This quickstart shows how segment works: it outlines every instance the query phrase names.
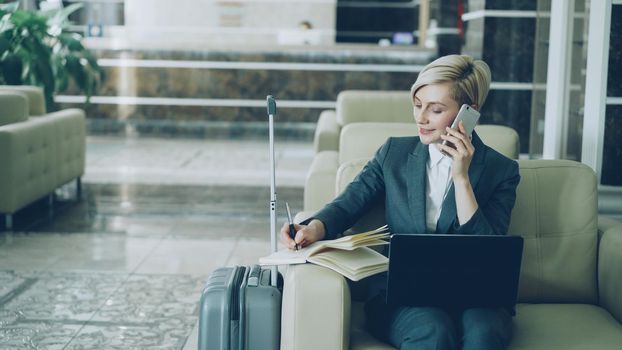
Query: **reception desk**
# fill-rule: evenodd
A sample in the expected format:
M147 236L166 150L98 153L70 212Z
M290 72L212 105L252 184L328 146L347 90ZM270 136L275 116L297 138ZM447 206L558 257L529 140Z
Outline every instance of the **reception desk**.
M277 120L277 133L310 138L320 112L325 109L333 109L337 95L340 91L352 89L375 90L408 90L422 67L435 57L435 51L409 46L345 45L245 45L215 45L205 42L188 46L178 42L165 42L158 44L148 41L135 41L117 36L112 38L91 38L84 43L95 52L106 74L105 82L93 98L87 112L90 132L125 132L177 134L203 136L208 135L228 137L256 132L262 134L268 131L265 116L265 97L269 94L276 96L279 109ZM70 89L57 96L57 101L66 107L75 105L85 99L75 90Z

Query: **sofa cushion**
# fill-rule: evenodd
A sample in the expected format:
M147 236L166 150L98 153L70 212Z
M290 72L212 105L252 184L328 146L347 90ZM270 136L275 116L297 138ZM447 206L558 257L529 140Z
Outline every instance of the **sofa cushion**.
M519 164L521 179L517 189L517 199L512 214L509 234L524 236L524 249L519 288L519 301L524 302L588 303L593 304L597 303L596 271L597 243L597 195L596 178L592 169L578 162L558 160L518 160Z
M26 96L23 94L18 92L0 91L0 107L0 126L14 123L24 121L28 118L28 104Z
M513 337L508 350L536 350L540 349L552 350L595 349L604 350L609 349L613 350L622 348L622 326L604 309L597 306L584 304L519 304L517 308L517 313L513 321Z
M518 159L520 147L519 142L519 135L515 130L509 127L500 125L478 125L474 128L476 132L485 144L507 157L513 159Z
M17 86L9 85L0 85L0 91L17 91L22 93L26 95L28 101L29 107L29 116L40 116L46 114L46 107L45 100L42 88L34 86L22 85Z

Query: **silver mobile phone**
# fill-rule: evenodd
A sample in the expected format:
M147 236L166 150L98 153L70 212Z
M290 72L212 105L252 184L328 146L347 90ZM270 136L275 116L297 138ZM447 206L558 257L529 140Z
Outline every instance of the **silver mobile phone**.
M470 138L480 116L480 113L469 105L463 104L460 109L458 113L451 126L451 128L457 130L459 122L462 121L464 125L467 137L468 135ZM455 146L450 142L445 139L442 143L443 145L447 145L455 149Z

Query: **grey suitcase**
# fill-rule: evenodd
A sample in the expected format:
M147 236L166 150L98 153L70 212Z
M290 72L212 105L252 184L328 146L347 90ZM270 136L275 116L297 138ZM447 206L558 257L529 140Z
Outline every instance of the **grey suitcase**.
M248 267L241 266L231 267L223 267L216 270L209 276L200 300L199 323L199 350L267 350L280 349L280 328L282 279L276 267L262 268L258 264ZM273 120L276 113L276 102L272 96L267 96L267 110L269 118L270 156L271 173L270 222L271 247L273 252L277 250L276 233L276 208L277 200L276 195L274 149L274 133Z
M281 292L282 280L279 275L279 282L277 287L271 286L270 279L271 269L262 269L258 264L248 267L240 266L219 268L209 276L201 298L199 320L199 350L221 349L226 350L279 349L280 343Z

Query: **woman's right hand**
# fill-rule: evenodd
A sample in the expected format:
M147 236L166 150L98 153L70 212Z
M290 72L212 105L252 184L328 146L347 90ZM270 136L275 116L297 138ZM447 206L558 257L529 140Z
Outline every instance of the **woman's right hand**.
M324 224L318 220L313 220L307 225L302 225L294 224L296 231L295 239L291 239L289 232L289 225L285 222L281 229L280 238L282 243L286 245L289 249L294 250L297 244L299 249L309 245L324 238L325 234Z

